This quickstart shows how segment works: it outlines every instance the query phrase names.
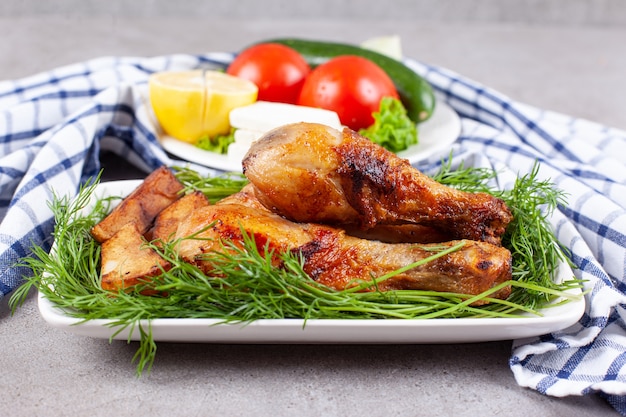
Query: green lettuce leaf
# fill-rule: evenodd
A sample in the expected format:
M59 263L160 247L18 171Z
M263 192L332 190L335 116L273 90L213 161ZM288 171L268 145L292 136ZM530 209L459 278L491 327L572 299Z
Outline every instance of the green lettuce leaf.
M393 152L398 152L418 143L418 134L416 124L410 120L404 107L400 100L390 97L384 97L381 101L379 111L372 114L375 120L372 125L364 129L360 129L359 134L368 138L374 142Z
M200 138L196 144L196 147L205 150L221 154L226 154L228 149L229 145L234 142L234 133L235 129L233 127L228 134L224 135L218 135L212 138L207 136Z

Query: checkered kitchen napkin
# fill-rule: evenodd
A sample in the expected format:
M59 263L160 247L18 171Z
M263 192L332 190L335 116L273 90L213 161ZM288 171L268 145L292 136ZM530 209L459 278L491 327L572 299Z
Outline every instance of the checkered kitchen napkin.
M568 195L568 203L556 211L552 220L559 241L571 251L577 277L585 281L587 307L582 319L570 328L540 337L514 341L510 365L518 384L552 396L583 395L597 392L626 416L626 326L624 310L626 286L626 132L525 105L445 69L427 66L408 59L407 64L430 81L439 95L462 116L462 134L453 148L453 164L464 160L464 165L492 167L499 171L499 183L507 183L518 174L527 174L537 159L540 163L539 177L553 182ZM159 145L153 123L146 110L145 88L148 75L155 71L218 67L232 60L232 55L216 53L196 56L180 55L150 58L103 58L64 67L19 80L0 82L0 286L0 297L9 294L29 271L14 266L20 258L29 255L31 244L51 246L52 217L46 203L54 195L74 195L79 185L100 171L99 154L102 149L113 151L146 172L165 164L181 163L170 158ZM441 155L435 155L418 167L426 172L436 171ZM216 171L194 166L210 175Z

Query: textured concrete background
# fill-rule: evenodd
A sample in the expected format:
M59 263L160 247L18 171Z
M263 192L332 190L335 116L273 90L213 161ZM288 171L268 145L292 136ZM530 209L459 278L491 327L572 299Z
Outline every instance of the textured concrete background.
M308 1L286 0L138 0L129 1L123 0L4 0L0 5L0 16L33 16L44 15L98 17L108 16L131 17L191 17L234 18L377 19L453 22L497 22L508 23L574 25L626 25L626 3L622 0L384 0L322 0Z

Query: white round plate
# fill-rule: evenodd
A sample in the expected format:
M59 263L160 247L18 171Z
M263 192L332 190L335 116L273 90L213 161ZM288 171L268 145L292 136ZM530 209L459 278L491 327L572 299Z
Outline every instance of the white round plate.
M398 156L407 159L412 164L422 161L434 155L448 155L452 145L457 139L461 132L461 120L457 113L448 105L441 101L437 101L435 110L429 119L418 125L418 133L419 143L410 147L403 151L398 152Z
M461 131L461 121L459 116L452 108L442 101L437 101L435 110L430 118L419 125L418 130L419 143L397 154L401 157L407 159L412 165L436 154L447 154L451 146L457 139ZM191 144L163 135L160 140L164 149L170 153L182 159L215 169L232 172L242 172L241 160L236 160L225 155L203 150Z

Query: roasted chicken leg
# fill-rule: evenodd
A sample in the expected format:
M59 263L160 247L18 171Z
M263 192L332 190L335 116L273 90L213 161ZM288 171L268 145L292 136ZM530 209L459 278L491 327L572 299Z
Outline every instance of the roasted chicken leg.
M269 132L265 136L254 142L243 161L243 171L256 189L258 199L271 210L297 222L310 222L346 226L356 225L365 231L379 225L418 224L435 228L453 239L468 239L498 244L512 216L503 201L488 194L464 192L439 184L410 165L408 161L400 158L347 128L341 132L323 125L306 123L298 123L280 127Z
M432 255L440 250L462 242L463 246L454 252L399 274L378 284L377 288L383 291L397 289L417 289L452 292L474 295L481 293L511 278L511 255L507 249L487 243L467 240L449 242L438 244L393 244L347 236L343 230L319 224L293 222L267 210L256 207L258 203L245 192L231 197L217 204L197 209L179 225L176 235L179 256L184 260L200 267L205 273L211 274L212 266L205 253L225 251L224 241L243 244L242 230L252 236L259 250L263 251L267 245L276 254L292 251L302 255L306 272L318 282L335 289L343 289L364 281L369 281L374 277L379 277ZM505 299L510 293L510 287L506 287L491 296ZM273 261L280 268L280 261L277 255Z

